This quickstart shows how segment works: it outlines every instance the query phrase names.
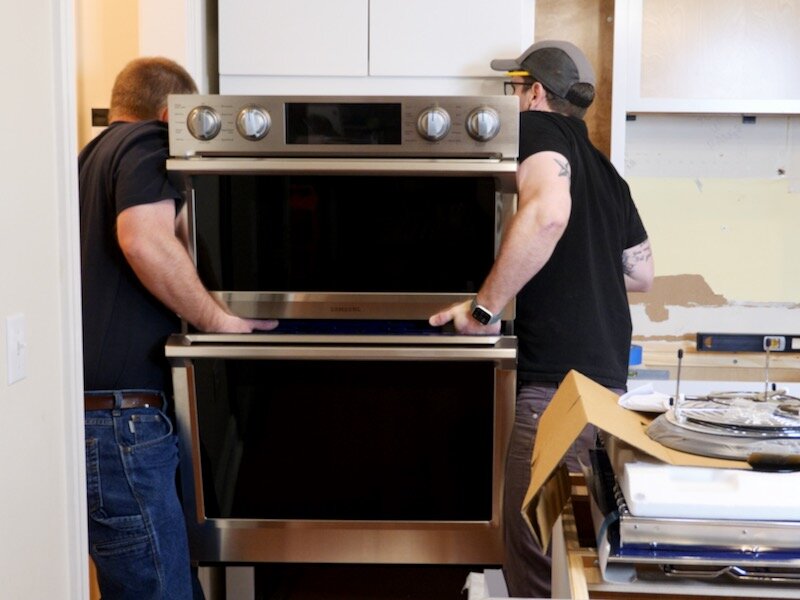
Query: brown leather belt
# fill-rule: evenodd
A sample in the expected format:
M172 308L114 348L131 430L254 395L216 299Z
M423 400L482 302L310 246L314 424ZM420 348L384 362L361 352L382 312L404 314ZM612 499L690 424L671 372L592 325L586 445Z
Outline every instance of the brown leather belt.
M163 399L161 395L157 393L137 392L122 392L121 409L142 408L155 408L159 409L163 408ZM110 410L115 409L115 400L114 395L110 394L98 395L92 395L86 394L84 397L85 411Z

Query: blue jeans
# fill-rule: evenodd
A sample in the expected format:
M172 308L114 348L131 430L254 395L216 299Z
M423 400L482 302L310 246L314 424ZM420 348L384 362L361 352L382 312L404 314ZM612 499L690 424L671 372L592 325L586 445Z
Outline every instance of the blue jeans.
M188 545L183 514L177 494L175 479L178 462L177 438L170 420L162 410L151 408L133 408L121 410L86 411L85 416L87 491L90 553L95 563L100 590L104 600L141 600L150 599L191 600L193 596ZM102 392L114 394L119 407L122 392Z

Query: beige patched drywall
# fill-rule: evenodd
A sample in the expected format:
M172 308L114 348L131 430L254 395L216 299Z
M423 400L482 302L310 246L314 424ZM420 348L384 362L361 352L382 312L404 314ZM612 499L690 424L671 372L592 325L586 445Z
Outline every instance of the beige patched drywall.
M786 177L767 179L657 177L629 177L629 182L653 246L657 276L653 290L645 294L631 294L635 335L646 337L679 337L699 331L768 332L800 333L800 252L797 247L797 232L800 227L800 193L793 191L793 182Z

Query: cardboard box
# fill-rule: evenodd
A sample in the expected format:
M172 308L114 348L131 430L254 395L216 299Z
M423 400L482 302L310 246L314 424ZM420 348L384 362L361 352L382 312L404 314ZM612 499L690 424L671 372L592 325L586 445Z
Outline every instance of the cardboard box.
M563 380L548 407L541 416L532 456L530 484L522 507L523 515L535 537L543 548L548 549L552 535L552 528L570 498L570 486L569 475L562 459L587 424L591 424L656 459L672 465L749 469L747 462L704 457L673 450L651 439L645 432L652 419L649 416L623 408L618 404L618 396L585 376L573 370Z

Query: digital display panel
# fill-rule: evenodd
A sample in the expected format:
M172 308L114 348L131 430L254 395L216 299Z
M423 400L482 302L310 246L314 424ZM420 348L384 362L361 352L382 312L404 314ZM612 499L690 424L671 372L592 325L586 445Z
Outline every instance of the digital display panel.
M301 145L399 145L401 141L401 103L287 103L286 108L286 143Z

